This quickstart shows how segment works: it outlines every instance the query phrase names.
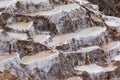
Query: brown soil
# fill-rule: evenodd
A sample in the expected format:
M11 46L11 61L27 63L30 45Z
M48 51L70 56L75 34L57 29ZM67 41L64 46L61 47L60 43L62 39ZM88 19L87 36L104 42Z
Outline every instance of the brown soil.
M0 72L0 80L21 80L15 76L8 71L3 71L5 72Z
M113 43L109 43L109 44L102 47L103 50L109 50L117 46L118 44L118 42L111 42Z
M89 1L93 3L93 4L97 4L99 7L100 11L101 11L106 14L108 15L120 17L120 0L87 0Z

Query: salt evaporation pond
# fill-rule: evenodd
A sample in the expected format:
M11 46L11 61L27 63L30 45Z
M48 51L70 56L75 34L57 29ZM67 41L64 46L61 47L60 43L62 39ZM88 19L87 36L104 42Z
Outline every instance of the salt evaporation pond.
M11 58L13 58L18 54L12 54L7 53L0 55L0 62L7 60Z
M66 80L83 80L83 79L77 76L73 76L75 77L71 77Z
M41 43L45 41L45 40L50 38L50 35L46 34L40 34L33 37L34 42L37 42Z
M17 23L14 23L7 26L13 29L21 31L24 30L30 30L31 25L32 27L32 22L21 22Z
M7 33L9 37L17 40L26 40L27 39L27 35L23 33L15 33L9 32Z
M116 69L118 67L114 66L110 65L112 66L102 67L95 64L91 64L90 65L78 66L74 68L76 69L74 70L85 71L91 74L95 74L99 73L97 74L104 72L112 71Z
M44 52L36 54L37 55L27 56L23 57L22 62L25 64L33 62L38 60L52 56L57 53L51 52L47 51L49 52Z
M101 32L105 32L106 28L104 27L91 27L93 28L88 28L83 30L80 32L79 32L77 36L80 37L84 37L93 36L101 34Z
M60 35L53 38L53 42L57 45L61 45L67 42L67 40L71 39L76 37L77 34L75 33L68 33L70 34Z
M38 12L25 14L26 15L34 16L39 15L53 15L57 13L60 13L62 11L66 12L70 12L72 10L79 8L79 7L80 6L75 3L71 4L58 6L51 10L47 11L44 11L40 12L42 11ZM72 6L72 7L71 8L71 6Z

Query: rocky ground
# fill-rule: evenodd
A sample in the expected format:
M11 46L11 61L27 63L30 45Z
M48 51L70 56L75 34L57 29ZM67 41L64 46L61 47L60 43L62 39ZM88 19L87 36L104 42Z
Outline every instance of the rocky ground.
M87 0L94 4L97 4L99 6L99 10L106 14L107 15L115 16L120 17L120 0L110 0L112 1L108 0Z
M3 71L5 72L0 72L0 80L21 80L15 76L8 71Z
M119 6L118 0L114 1L100 0L88 0L94 3L100 5L98 6L91 3L86 0L61 0L57 1L53 0L30 0L32 1L24 0L5 0L0 2L0 72L0 80L119 80L120 76L120 29Z

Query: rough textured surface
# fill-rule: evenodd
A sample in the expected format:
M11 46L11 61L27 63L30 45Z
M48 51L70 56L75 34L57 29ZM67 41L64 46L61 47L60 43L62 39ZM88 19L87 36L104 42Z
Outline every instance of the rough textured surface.
M4 12L11 13L26 13L35 12L39 10L41 11L48 10L52 9L52 6L47 2L38 2L40 3L29 2L25 1L27 2L16 1L12 3L10 3L12 4L8 6L10 7L7 7L4 11Z
M3 71L5 72L0 72L0 80L21 80L15 76L8 71Z
M21 79L22 80L112 80L119 79L120 77L120 32L120 18L116 17L103 15L99 10L98 6L90 3L85 0L35 0L21 0L13 1L10 5L8 0L8 7L4 0L5 5L0 5L0 63L0 76L0 80L7 80L17 80ZM104 12L111 11L107 14L114 15L118 16L112 9L111 5L110 5L112 1L100 0L100 5L109 4L105 6L106 9ZM104 1L108 3L101 4L101 1ZM113 7L115 10L119 6ZM107 9L107 8L111 8L111 9Z
M106 14L109 15L113 16L117 16L120 17L120 0L115 0L111 1L107 0L87 0L93 3L98 5L100 10L101 11Z
M70 38L68 37L67 39L67 35L71 35L72 34L63 35L66 36L66 40L64 37L61 41L65 39L64 43L62 43L62 44L57 46L57 43L56 45L56 49L65 51L69 51L76 50L82 47L91 46L97 45L101 46L106 44L110 41L109 40L107 37L106 28L95 27L91 28L89 28L83 29L81 32L73 34L77 36L75 36ZM63 37L58 36L61 38ZM54 40L53 41L54 43Z

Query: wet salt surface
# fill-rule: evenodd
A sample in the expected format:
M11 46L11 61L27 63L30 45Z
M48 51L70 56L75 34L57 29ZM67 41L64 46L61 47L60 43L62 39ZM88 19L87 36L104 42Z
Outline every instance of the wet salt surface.
M106 20L113 21L115 21L120 22L120 18L112 16L105 16Z
M66 80L83 80L83 79L77 76L73 76L75 77L71 77Z
M96 73L103 72L103 70L106 71L110 71L111 69L111 71L115 69L116 68L112 66L106 67L104 68L95 64L91 64L91 65L82 66L75 68L78 69L79 69L83 71L87 71L91 73ZM45 53L41 53L43 54L39 53L38 55L28 56L26 56L22 59L24 63L26 63L34 61L45 58L49 56L51 56L55 54L56 53L51 52L47 52ZM95 29L91 29L81 32L79 33L81 34L77 34L80 36L88 36L95 35L101 33L98 31L101 31L102 33L103 29L99 28L101 29L93 28ZM73 38L76 36L76 34L72 34L70 35L63 35L60 37L56 37L56 43L61 44L65 43L68 39ZM34 37L34 41L36 42L40 42L44 40L45 38L46 40L47 35L38 35ZM24 39L24 37L22 35L10 34L13 37L17 39ZM67 6L67 8L65 4L65 9L63 6L58 8L58 9L69 11L71 10L68 8L74 9L70 7L72 6ZM99 48L97 47L89 47L91 48L87 48L87 50L83 48L82 50L88 52L92 50ZM35 15L39 14L43 14L48 15L48 12L51 16L52 12L53 11L45 11L47 12L43 12L35 14ZM77 77L72 77L67 80L82 80L81 78ZM112 49L111 47L118 45L116 44L117 43L113 44L107 47L107 49L105 46L106 51L108 49ZM27 26L25 25L24 25L22 23L22 26L24 27L17 28L15 26L15 29L20 29L21 31L21 28L25 29L26 31L28 28L23 26ZM17 26L15 25L19 26L19 24L14 25ZM56 12L58 11L59 12L57 9ZM22 0L20 0L22 1L24 0ZM55 12L54 10L53 12ZM1 60L1 56L0 58ZM117 57L116 59L118 59ZM25 0L26 1L28 0Z
M82 32L75 33L71 33L57 36L53 38L53 42L57 45L60 45L66 43L67 41L68 40L72 38L79 38L86 37L95 36L101 34L101 33L106 31L106 28L104 27L91 27L93 28L88 28L81 31Z
M52 56L57 53L53 52L48 52L50 51L46 52L42 52L35 55L29 56L27 56L23 57L22 61L25 65L26 64L30 62L33 62L44 58Z
M120 55L118 55L114 57L113 60L118 61L120 61Z
M118 67L114 66L110 65L112 66L102 67L95 64L91 64L89 65L79 66L75 67L75 70L84 71L85 71L91 74L105 72L112 71L116 69Z
M70 12L72 10L80 8L80 6L78 4L74 3L72 4L65 5L59 6L58 6L54 9L61 10L62 10L66 12ZM72 6L72 7L71 8L71 6Z
M54 15L59 13L63 11L59 10L53 9L54 10L46 11L41 11L43 12L39 11L41 12L32 13L24 14L27 15L33 16L40 15Z
M1 29L0 28L0 33L5 30Z
M98 46L89 46L91 47L80 48L80 49L76 51L72 51L68 52L70 51L66 52L64 53L67 54L68 54L72 52L73 53L85 53L93 51L98 49L102 49Z
M11 0L0 0L0 8L4 8L11 4L13 1Z
M37 35L33 37L34 42L39 42L39 43L43 42L47 39L50 38L50 35L44 34L39 34L41 35Z
M116 48L120 46L120 42L118 41L114 41L116 42L112 42L107 45L106 45L101 48L105 51L111 50Z
M13 33L9 32L6 34L10 35L8 36L17 40L26 40L27 39L27 35L23 33Z
M0 57L0 62L7 60L11 58L15 58L14 57L18 55L16 54L10 54L6 53L8 54L1 54Z
M105 21L106 24L113 27L120 27L120 22L111 21L107 20L109 21Z
M91 47L82 48L79 50L77 51L80 52L88 52L98 49L100 49L100 47L96 46L89 46Z
M103 71L103 68L95 64L91 64L93 65L88 65L75 67L76 70L85 71L87 71L89 73L98 73Z
M75 33L68 33L70 34L59 35L53 38L53 42L57 45L59 45L63 44L68 40L72 38L75 38L77 34Z
M48 2L48 0L15 0L17 1L26 2L30 1L31 2L37 3L44 2Z
M101 33L106 31L106 28L104 27L93 27L91 28L87 28L78 33L78 35L76 36L80 37L84 37L93 36L101 34Z
M64 5L58 6L51 10L47 11L41 11L43 12L39 11L41 12L32 13L24 14L27 15L33 16L40 15L53 15L61 12L63 12L61 11L68 12L75 9L79 8L79 5L78 5L74 3L72 4ZM71 6L72 6L72 7L71 8Z
M28 23L22 22L18 22L20 23L14 23L10 25L7 26L13 29L22 31L23 30L29 30L32 24L32 22L26 22Z
M117 28L117 31L120 32L120 18L111 16L105 16L105 23L110 26L113 27Z
M106 72L115 70L117 67L118 66L114 66L110 65L111 66L105 67L104 66L103 71Z

